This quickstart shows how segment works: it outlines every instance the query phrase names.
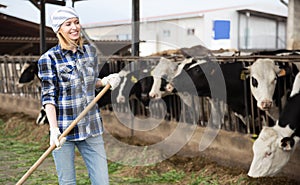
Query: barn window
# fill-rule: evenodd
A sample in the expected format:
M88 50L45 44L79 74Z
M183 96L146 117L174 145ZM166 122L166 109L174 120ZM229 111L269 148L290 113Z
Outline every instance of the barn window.
M191 28L187 29L187 35L195 35L195 29L194 28Z

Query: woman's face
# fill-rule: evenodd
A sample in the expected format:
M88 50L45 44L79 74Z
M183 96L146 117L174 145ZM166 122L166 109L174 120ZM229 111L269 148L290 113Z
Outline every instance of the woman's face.
M81 26L79 22L79 19L74 17L75 18L71 18L67 20L62 24L60 28L64 35L68 37L72 40L76 40L79 39L80 35Z

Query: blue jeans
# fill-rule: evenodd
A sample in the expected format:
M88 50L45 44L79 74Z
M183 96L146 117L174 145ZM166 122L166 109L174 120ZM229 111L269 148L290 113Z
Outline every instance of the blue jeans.
M86 164L90 179L92 185L109 185L108 169L105 149L103 139L101 134L99 136L87 138L86 140L80 141L66 141L61 148L57 150L53 150L52 155L53 155L59 182L60 185L76 185L76 175L74 162L75 154L75 146L77 147Z

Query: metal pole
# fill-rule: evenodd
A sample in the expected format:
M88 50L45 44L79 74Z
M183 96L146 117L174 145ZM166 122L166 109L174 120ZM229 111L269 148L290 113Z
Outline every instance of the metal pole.
M139 8L140 8L139 4L139 0L132 0L132 37L131 48L132 52L131 55L134 56L139 56L139 35L140 29L139 27L140 23Z
M45 36L46 38L45 29L46 26L45 21L45 0L41 0L40 3L40 23L41 21L40 28L40 54L43 54L46 50L46 41Z
M249 34L250 30L249 32L249 26L250 12L246 12L246 21L245 36L245 49L249 49Z

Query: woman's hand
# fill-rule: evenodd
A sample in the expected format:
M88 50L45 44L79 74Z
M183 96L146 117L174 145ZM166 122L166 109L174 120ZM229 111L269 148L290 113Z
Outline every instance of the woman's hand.
M111 88L111 90L114 90L119 84L121 80L121 79L118 73L114 73L112 74L111 74L101 79L101 81L103 85L104 86L108 84L110 84Z
M57 149L61 147L65 142L66 141L66 137L63 137L59 142L59 137L61 134L61 133L58 127L51 127L50 130L50 146L54 144L56 145Z

